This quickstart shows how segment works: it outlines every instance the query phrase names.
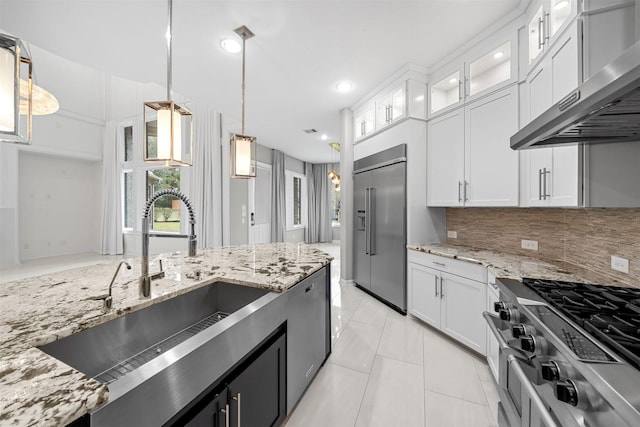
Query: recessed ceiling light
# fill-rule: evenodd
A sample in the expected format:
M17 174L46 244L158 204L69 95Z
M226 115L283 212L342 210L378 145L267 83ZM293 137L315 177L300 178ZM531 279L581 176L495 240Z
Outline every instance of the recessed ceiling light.
M353 85L351 82L347 81L341 81L336 85L336 89L340 92L345 93L351 91L353 87Z
M562 0L554 5L554 9L557 10L563 9L565 7L570 3L566 0Z
M220 44L222 48L226 51L230 53L239 53L241 50L241 45L238 41L230 39L224 39Z
M321 137L322 140L325 141L329 138L328 137L326 134L322 134Z
M498 51L496 52L495 52L493 56L495 59L499 59L503 57L504 56L504 52L502 51Z

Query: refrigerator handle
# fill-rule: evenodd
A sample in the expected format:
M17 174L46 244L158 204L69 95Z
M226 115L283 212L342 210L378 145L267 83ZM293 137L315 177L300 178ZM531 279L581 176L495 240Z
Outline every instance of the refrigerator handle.
M375 245L375 228L374 230L375 224L375 188L370 188L369 203L369 211L368 215L369 221L369 251L370 255L375 255L376 248Z
M370 195L370 188L365 188L365 213L364 222L365 230L364 228L365 238L365 254L369 256L369 244L370 246L369 237L369 230L370 226L369 225L370 205L369 201Z

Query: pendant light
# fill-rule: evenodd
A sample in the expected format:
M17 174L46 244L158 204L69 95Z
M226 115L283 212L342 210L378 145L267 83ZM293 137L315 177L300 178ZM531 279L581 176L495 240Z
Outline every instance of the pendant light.
M241 134L232 134L230 142L230 169L232 178L252 178L256 176L256 150L257 143L255 137L245 135L245 43L247 39L254 37L254 35L245 25L235 29L234 32L242 38L242 95L241 106L242 110L241 129Z
M180 106L172 101L172 0L168 0L169 17L167 33L167 101L145 102L143 115L144 123L144 161L151 163L162 163L168 166L191 166L193 149L193 114L187 109Z
M33 77L32 61L20 39L0 33L0 141L7 142L30 144L32 139ZM21 106L24 113L21 117Z

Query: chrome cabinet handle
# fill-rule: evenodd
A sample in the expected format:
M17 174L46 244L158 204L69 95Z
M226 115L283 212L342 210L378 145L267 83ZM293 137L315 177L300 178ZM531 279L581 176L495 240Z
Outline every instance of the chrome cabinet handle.
M467 202L468 200L467 192L468 184L469 184L468 181L465 180L464 183L464 189L463 193L464 197L464 202Z
M237 421L237 427L241 427L241 393L238 393L236 397L235 395L232 399L237 401L238 410Z
M550 176L551 172L551 171L544 168L543 171L544 178L543 181L543 196L544 200L551 197L551 196L547 191L547 177L548 173Z
M544 16L545 25L544 28L544 33L543 44L546 44L550 37L550 15L551 14L547 13Z
M441 300L444 296L443 291L443 277L440 277L440 298Z
M543 18L538 18L538 49L542 49L542 47L544 44L542 35L543 27L542 29L543 23Z
M225 414L225 427L230 427L229 409L229 405L228 402L225 406L225 409L221 409L220 411Z
M539 200L542 200L542 169L539 169Z
M459 101L462 100L463 96L462 85L462 81L463 80L459 79Z
M446 265L447 264L435 261L432 261L433 264L440 266L445 267Z
M438 297L438 276L436 275L434 275L434 285L435 297Z
M458 202L462 202L462 198L461 193L462 182L460 181L458 181Z

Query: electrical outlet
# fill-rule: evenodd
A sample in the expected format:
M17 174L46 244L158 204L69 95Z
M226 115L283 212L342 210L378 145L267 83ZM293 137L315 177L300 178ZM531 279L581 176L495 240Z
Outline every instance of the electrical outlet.
M538 243L537 241L529 240L523 240L525 239L521 240L521 247L524 249L536 251L538 250Z
M611 268L614 270L622 272L628 274L629 272L629 260L627 259L615 256L611 256Z
M456 239L457 239L457 231L447 231L447 238Z

